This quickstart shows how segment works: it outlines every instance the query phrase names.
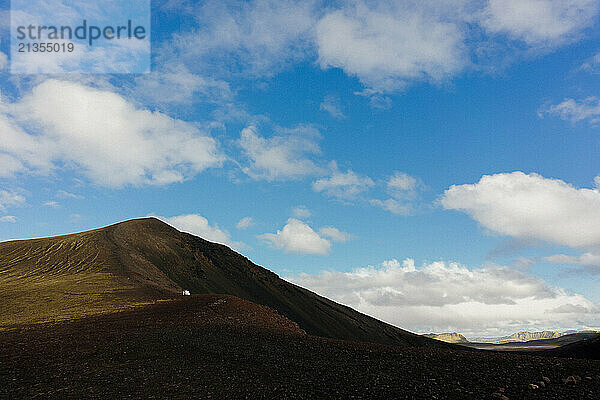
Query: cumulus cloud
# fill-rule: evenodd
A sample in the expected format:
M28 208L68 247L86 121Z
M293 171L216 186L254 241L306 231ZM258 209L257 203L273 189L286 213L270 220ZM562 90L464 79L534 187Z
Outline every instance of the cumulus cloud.
M456 263L436 262L416 268L413 259L407 259L402 262L392 259L376 267L372 266L357 269L350 272L324 271L317 274L302 274L286 278L292 282L346 305L400 327L418 332L449 332L456 331L471 336L508 334L517 329L566 329L594 327L600 327L599 306L579 294L567 294L564 290L549 286L541 279L510 268L497 266L475 269L471 269ZM569 314L563 311L568 307L576 312Z
M379 92L389 92L403 88L408 81L423 80L438 82L447 78L462 70L467 63L464 42L464 35L456 24L445 21L432 14L427 14L424 8L404 7L401 3L367 2L358 1L347 7L329 13L319 20L316 29L316 39L320 65L324 68L340 68L350 75L358 77L364 85Z
M375 184L372 179L367 176L361 176L350 170L343 172L339 171L336 164L332 163L332 170L330 176L318 179L312 185L314 191L324 193L328 196L343 200L353 199L357 195L367 190Z
M4 216L0 217L0 223L16 223L17 219L15 216Z
M166 65L172 60L178 60L177 67L191 81L190 86L181 85L182 79L169 71L149 77L147 89L155 87L166 95L165 99L179 101L184 97L176 91L169 92L168 85L171 81L186 94L203 95L209 102L212 95L228 94L224 81L233 82L237 77L268 78L295 63L316 59L323 69L340 68L348 75L358 78L367 89L358 92L369 96L375 107L388 107L392 100L383 94L397 91L416 81L439 83L459 74L489 53L513 53L516 41L528 47L542 47L549 48L581 38L587 29L593 27L598 14L598 2L594 0L485 0L436 1L432 0L394 2L382 0L360 0L330 4L326 8L320 1L272 0L253 0L241 4L228 0L217 2L186 3L178 12L186 12L194 23L190 30L176 33L168 43L155 51L158 63ZM339 105L326 99L320 107L336 118L342 118L344 114Z
M236 228L240 230L243 230L248 228L254 225L255 223L252 217L244 217L236 224Z
M559 44L576 36L584 29L593 26L600 6L596 0L489 0L483 14L481 22L483 27L492 33L503 33L514 39L521 40L530 45L552 45Z
M582 248L600 246L600 191L591 189L577 188L558 179L549 179L533 173L514 172L483 176L477 184L454 185L447 189L441 199L442 206L446 209L456 210L466 213L483 226L491 231L521 239L532 240L540 240L566 246Z
M542 108L537 114L541 117L545 114L556 116L564 120L570 121L574 123L586 120L593 124L600 122L600 100L596 97L589 97L582 100L566 99L561 103Z
M202 132L193 124L172 118L165 114L137 108L118 94L72 82L50 79L36 86L30 93L14 104L2 104L0 115L0 154L4 154L19 163L23 171L46 173L57 168L65 166L77 169L97 184L112 187L149 184L160 185L184 181L208 168L220 166L225 159L218 149L216 141Z
M265 241L275 248L280 249L287 253L310 254L325 255L329 253L332 244L326 239L322 237L307 224L297 219L290 218L282 229L278 231L274 234L268 232L257 237Z
M335 242L339 242L344 243L353 239L354 239L354 236L346 232L341 231L334 227L324 227L319 230L319 234L328 238Z
M347 117L343 112L341 106L339 98L335 96L329 95L324 98L324 99L320 105L320 109L327 112L334 118L339 119L343 119Z
M310 46L313 28L316 21L314 6L315 1L271 0L257 0L241 3L232 1L204 2L190 7L190 12L197 21L197 27L189 32L178 34L166 50L166 55L175 50L177 58L195 67L218 74L227 74L244 73L264 77L279 71L292 62L304 59L311 50Z
M401 215L409 215L413 214L415 207L414 202L418 195L418 191L422 186L421 182L416 178L402 172L396 171L390 176L386 182L386 189L391 198L385 200L375 199L371 199L370 203L375 206L382 208L394 214Z
M4 211L9 207L18 206L24 204L26 201L25 197L17 193L10 191L4 190L0 190L0 211Z
M198 236L206 240L217 243L226 245L233 248L239 248L244 247L243 243L232 241L229 233L225 230L220 228L217 224L211 225L205 217L197 214L186 214L172 217L165 217L157 216L157 218L183 232L189 233L193 235Z
M387 182L387 186L389 190L393 193L397 194L398 197L403 196L414 192L417 186L417 179L405 173L396 171L389 179Z
M311 216L312 214L310 210L305 206L301 205L296 207L292 210L292 215L297 218L307 218Z
M310 158L321 153L318 141L321 136L316 128L306 125L302 125L289 129L279 128L277 134L269 138L261 137L256 126L250 126L242 130L239 143L249 161L249 166L243 167L243 171L254 179L264 179L270 181L277 180L294 179L317 174L323 170Z

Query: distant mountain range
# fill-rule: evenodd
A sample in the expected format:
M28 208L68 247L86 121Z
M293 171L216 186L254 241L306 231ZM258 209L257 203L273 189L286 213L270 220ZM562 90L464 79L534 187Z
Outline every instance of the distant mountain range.
M499 344L508 343L527 342L532 341L550 339L556 339L566 335L578 333L595 333L595 331L580 331L570 330L565 332L553 331L529 332L521 331L508 336L491 338L487 337L472 338L469 342Z
M459 344L463 343L484 343L495 344L518 343L522 343L535 341L557 339L566 336L572 336L574 337L581 334L591 334L600 333L595 331L582 331L570 330L563 332L554 331L526 332L527 331L518 332L508 336L498 337L480 337L469 340L463 335L458 333L427 334L423 336L449 343L455 343Z

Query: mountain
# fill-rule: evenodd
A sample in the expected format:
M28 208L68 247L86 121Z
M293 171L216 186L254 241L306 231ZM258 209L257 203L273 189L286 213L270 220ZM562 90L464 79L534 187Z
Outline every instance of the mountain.
M501 337L487 338L481 337L472 339L471 342L482 343L490 343L497 344L517 342L525 342L537 340L552 339L558 338L564 335L563 333L554 331L528 332L522 331L524 332L518 332L508 336Z
M444 333L440 334L430 334L424 335L424 336L441 341L448 343L469 343L469 342L462 334L454 333Z
M598 337L600 334L595 332L580 332L576 333L573 333L561 335L560 337L547 339L539 339L522 342L509 342L499 343L473 342L465 343L462 345L477 349L509 351L529 351L536 352L536 354L543 354L544 351L557 348L578 342Z
M74 318L117 311L180 296L182 289L190 290L192 294L226 294L269 307L298 324L308 334L331 338L384 344L440 347L448 345L400 329L353 310L279 278L276 274L255 264L229 248L177 230L153 217L124 222L91 231L57 237L0 243L0 328Z
M554 331L544 331L540 332L519 332L511 335L506 341L509 342L522 342L534 340L547 339L553 339L562 336L562 333Z
M545 351L542 353L545 355L556 357L578 358L583 359L587 359L600 360L600 334L598 333L594 334L588 333L586 338L563 346Z

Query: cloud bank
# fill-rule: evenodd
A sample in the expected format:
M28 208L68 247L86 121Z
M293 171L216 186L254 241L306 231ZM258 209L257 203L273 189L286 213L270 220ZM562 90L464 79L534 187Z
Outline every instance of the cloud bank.
M292 282L397 326L416 332L460 332L469 336L502 335L512 333L517 329L540 330L549 329L600 328L599 306L579 294L568 294L564 290L549 286L541 279L510 268L495 266L477 269L471 269L456 263L435 262L416 269L413 259L406 259L402 262L392 259L376 267L372 266L357 269L350 272L324 271L318 274L302 274L286 278Z

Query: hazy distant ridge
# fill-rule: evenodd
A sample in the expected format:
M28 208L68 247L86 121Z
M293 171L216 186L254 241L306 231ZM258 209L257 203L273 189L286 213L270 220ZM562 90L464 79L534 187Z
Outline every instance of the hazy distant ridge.
M537 340L551 339L555 339L569 334L576 333L585 333L589 331L581 332L571 330L564 332L552 331L530 332L526 332L524 331L515 333L511 335L502 337L491 337L493 338L485 337L480 337L471 339L471 342L484 343L492 343L497 344L519 342L525 342Z

